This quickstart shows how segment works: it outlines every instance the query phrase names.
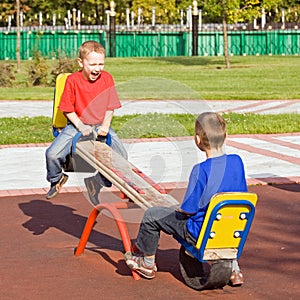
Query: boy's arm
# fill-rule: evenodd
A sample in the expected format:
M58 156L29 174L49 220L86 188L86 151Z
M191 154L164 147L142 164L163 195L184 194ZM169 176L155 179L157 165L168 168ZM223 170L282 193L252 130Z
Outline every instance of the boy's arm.
M178 209L177 207L177 211L181 213L182 214L186 215L187 216L191 216L197 214L195 213L190 213L186 212L179 207Z
M81 132L83 136L87 136L91 133L93 132L93 127L89 125L84 124L79 118L75 112L70 112L72 113L65 113L65 115L68 119L71 123L72 122L75 127Z
M200 203L201 199L206 183L206 177L202 170L200 166L202 164L196 164L193 168L189 177L188 185L185 194L184 198L180 207L180 212L189 216L192 216L198 213L200 208Z
M109 110L107 111L106 111L103 123L98 127L98 132L97 130L98 135L102 136L106 136L108 133L111 123L114 111L113 110Z

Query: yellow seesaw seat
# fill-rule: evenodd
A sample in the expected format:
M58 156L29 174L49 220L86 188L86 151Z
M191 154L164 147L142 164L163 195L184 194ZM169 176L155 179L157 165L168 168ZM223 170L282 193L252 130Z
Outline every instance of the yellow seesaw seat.
M255 212L255 207L257 200L257 195L253 193L219 193L213 196L210 202L196 245L190 244L183 240L178 240L181 245L179 256L180 270L185 283L192 288L198 290L221 288L228 284L232 271L232 262L240 257L251 226Z
M219 193L213 196L211 200L198 238L195 246L180 241L187 251L200 261L224 259L239 259L243 249L246 240L254 217L257 200L257 195L253 193L243 193L236 192L232 193Z
M60 103L66 80L70 73L62 73L57 76L55 89L54 93L53 114L52 118L53 134L56 137L61 129L65 127L67 123L67 119L63 113L63 112L58 109Z

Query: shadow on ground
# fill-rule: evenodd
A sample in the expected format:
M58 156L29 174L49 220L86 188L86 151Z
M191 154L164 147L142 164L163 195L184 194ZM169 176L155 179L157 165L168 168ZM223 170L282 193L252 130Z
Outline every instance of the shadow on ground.
M98 218L84 254L78 257L73 256L91 207L81 194L61 194L50 202L33 195L29 196L2 198L0 204L1 212L1 278L0 287L2 292L1 299L88 299L96 297L102 299L198 299L202 296L220 299L297 299L300 294L298 281L300 277L299 264L299 243L300 185L251 186L250 190L257 193L259 198L255 220L244 249L240 262L245 278L245 283L240 289L227 286L223 289L199 292L188 288L182 281L178 265L178 254L179 244L170 237L162 235L157 256L158 273L154 280L146 280L134 281L123 259L123 246L114 220L106 214L101 214ZM138 230L138 224L128 222L127 228L133 240ZM172 193L180 199L184 191L177 190ZM109 199L112 194L107 192L102 199Z

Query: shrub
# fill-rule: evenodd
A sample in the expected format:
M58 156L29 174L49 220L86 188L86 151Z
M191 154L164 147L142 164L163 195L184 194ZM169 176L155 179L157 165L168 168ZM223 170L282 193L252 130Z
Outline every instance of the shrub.
M14 68L13 64L7 63L0 63L0 70L1 68L0 77L0 86L5 87L11 87L13 84L13 82L15 79L13 68Z
M65 57L61 57L58 61L57 65L55 67L52 71L51 73L52 77L52 81L51 79L52 84L55 84L56 78L59 74L64 73L73 73L79 70L79 66L77 60L75 59L70 59Z
M47 84L49 66L46 61L46 58L43 57L39 51L36 51L33 56L33 60L28 69L29 85L34 86L42 85Z

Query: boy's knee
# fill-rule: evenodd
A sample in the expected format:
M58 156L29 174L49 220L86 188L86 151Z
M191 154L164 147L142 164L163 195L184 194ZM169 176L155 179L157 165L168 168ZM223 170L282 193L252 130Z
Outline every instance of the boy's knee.
M112 141L111 145L112 149L122 156L124 158L127 160L128 160L128 154L126 149L119 138L116 135L116 138L112 138Z
M155 207L151 207L149 208L144 212L143 221L148 221L152 219L152 209Z
M160 222L160 221L170 217L170 216L176 212L173 208L169 207L156 206L147 209L144 216L144 221L155 222Z
M145 215L150 216L154 215L155 213L158 209L158 207L152 207L148 208L145 212Z
M47 149L45 153L46 158L50 160L54 159L55 157L55 153L51 148L51 147Z
M144 221L149 222L157 220L159 218L160 218L161 211L161 207L151 207L147 209L144 214Z
M58 158L58 152L54 149L50 147L50 148L47 149L45 155L47 160L54 160Z

